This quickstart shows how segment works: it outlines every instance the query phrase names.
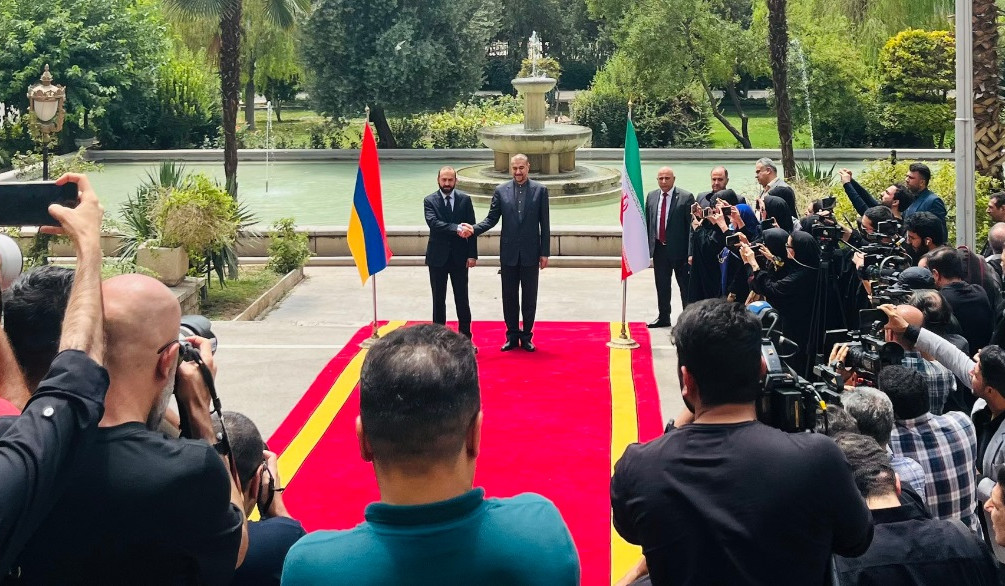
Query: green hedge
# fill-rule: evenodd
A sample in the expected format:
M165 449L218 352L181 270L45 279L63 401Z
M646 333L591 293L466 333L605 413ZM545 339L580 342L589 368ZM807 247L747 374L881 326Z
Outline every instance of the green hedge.
M710 126L708 113L703 103L687 92L673 97L639 99L634 102L633 116L640 147L647 148L671 147L676 148L704 148L710 145ZM616 94L588 91L578 95L572 107L576 123L590 127L593 131L592 146L602 148L623 148L628 111L627 98Z

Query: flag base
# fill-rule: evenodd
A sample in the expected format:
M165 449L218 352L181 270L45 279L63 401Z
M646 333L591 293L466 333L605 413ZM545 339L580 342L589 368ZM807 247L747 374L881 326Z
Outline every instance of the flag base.
M610 348L615 349L622 349L631 350L640 347L639 343L627 336L622 337L620 336L616 338L612 338L606 345Z
M372 335L368 338L359 343L359 347L364 349L368 349L374 345L376 341L380 339L378 332L377 321L371 323L372 329Z

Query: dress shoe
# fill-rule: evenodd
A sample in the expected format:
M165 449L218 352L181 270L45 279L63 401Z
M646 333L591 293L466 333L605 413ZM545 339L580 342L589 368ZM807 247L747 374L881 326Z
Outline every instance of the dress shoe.
M662 328L671 326L670 320L660 320L658 319L654 321L647 324L647 328Z
M500 349L503 353L517 348L519 344L514 340L508 340Z
M530 341L526 340L521 342L521 345L524 350L528 352L533 352L536 350L536 346Z

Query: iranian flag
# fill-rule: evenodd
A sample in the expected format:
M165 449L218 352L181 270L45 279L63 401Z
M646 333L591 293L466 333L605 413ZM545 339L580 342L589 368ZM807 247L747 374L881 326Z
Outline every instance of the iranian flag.
M620 218L623 230L622 247L622 279L647 269L650 263L648 237L643 196L640 154L636 134L630 116L627 122L622 175L622 195L620 211Z

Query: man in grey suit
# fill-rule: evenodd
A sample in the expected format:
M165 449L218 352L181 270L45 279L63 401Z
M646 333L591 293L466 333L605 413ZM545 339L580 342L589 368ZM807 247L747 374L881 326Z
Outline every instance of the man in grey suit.
M539 272L547 267L550 250L549 194L545 185L528 179L529 163L526 155L518 154L511 157L511 169L513 180L498 186L493 193L489 211L484 220L473 227L467 226L468 232L477 236L494 227L502 217L500 254L503 312L506 325L506 341L501 349L504 353L519 346L532 353L536 348L532 341L536 307ZM519 322L521 304L523 319L522 331Z
M467 194L455 189L456 173L452 167L446 166L440 169L437 179L439 190L425 197L423 204L425 220L430 230L424 261L429 271L433 305L433 323L444 325L446 321L446 295L448 277L452 286L458 322L458 332L471 340L471 313L468 295L468 269L477 263L477 238L472 236L463 225L469 225L475 221L475 215L471 199Z
M769 158L761 158L755 162L755 179L762 188L759 198L769 194L770 191L776 187L791 187L778 174L778 170L776 164ZM784 192L780 196L785 200L793 217L799 217L800 215L796 208L795 195Z
M659 188L647 194L646 206L649 246L653 264L659 314L655 320L647 325L651 328L669 327L671 306L671 277L675 274L683 305L687 306L688 256L690 228L690 210L695 201L693 194L676 186L674 171L669 167L662 167L658 172L657 179Z

